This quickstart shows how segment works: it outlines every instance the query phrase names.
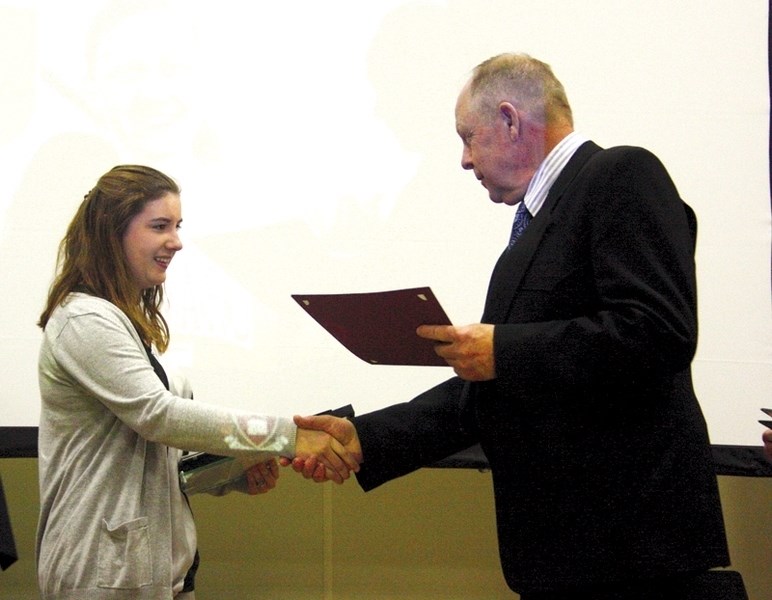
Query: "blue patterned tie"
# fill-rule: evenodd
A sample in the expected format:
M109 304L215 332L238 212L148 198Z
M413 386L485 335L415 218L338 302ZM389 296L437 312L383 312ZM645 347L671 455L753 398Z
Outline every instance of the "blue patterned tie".
M524 202L521 202L516 212L513 224L508 248L513 247L518 238L521 236L532 217L525 205Z

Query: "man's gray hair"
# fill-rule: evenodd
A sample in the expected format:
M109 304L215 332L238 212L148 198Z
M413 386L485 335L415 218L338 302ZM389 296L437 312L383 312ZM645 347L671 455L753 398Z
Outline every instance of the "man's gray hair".
M535 117L542 115L545 122L552 121L559 118L565 119L573 126L572 112L563 85L555 76L549 65L526 54L518 53L506 53L491 57L474 68L469 87L470 95L478 109L487 114L493 115L501 101L511 102Z

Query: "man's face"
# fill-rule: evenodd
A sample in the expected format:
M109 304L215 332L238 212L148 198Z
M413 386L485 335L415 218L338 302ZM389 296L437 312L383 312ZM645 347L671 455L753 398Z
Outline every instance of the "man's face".
M518 121L512 119L512 114L503 109L493 114L482 114L480 109L473 103L467 86L461 92L456 107L456 129L463 143L462 168L473 171L476 177L488 191L490 199L494 202L515 205L523 199L533 173L528 163L524 140L521 134ZM514 111L513 105L506 105Z

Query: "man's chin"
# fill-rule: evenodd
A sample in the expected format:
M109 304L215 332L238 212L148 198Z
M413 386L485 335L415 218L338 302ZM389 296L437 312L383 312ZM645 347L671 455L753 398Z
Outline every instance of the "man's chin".
M491 200L498 203L504 204L508 206L515 206L521 202L525 198L521 197L509 196L505 197L499 196L494 200L493 195L491 195Z

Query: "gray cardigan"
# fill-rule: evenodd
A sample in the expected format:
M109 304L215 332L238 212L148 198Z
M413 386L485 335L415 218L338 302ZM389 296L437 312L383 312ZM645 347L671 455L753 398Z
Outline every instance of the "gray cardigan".
M113 599L154 600L171 599L181 586L181 579L191 564L196 545L191 513L178 484L177 462L182 449L254 459L263 454L294 456L296 428L291 419L228 409L187 399L188 391L170 376L170 392L165 389L152 367L137 332L123 312L105 300L77 293L55 310L46 326L39 356L39 383L42 402L39 435L40 518L37 536L38 579L42 598L49 600Z

